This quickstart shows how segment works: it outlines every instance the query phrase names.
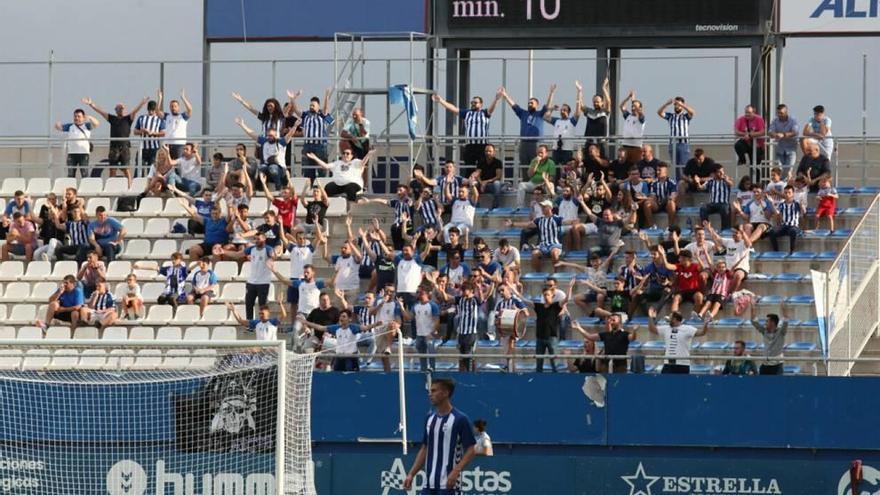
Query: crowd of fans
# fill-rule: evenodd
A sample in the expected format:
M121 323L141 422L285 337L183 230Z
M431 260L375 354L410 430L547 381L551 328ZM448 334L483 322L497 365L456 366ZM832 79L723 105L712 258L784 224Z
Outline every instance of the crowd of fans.
M420 354L435 354L435 338L457 343L460 371L476 371L474 355L479 340L498 340L509 355L516 351L516 319L534 314L538 372L544 370L543 355L558 355L560 340L581 334L584 353L568 363L570 371L626 372L627 361L596 359L596 342L602 342L606 356L625 356L640 327L628 323L635 315L648 315L648 330L666 341L666 373L688 372L691 338L706 334L724 306L735 305L737 315L752 307L752 323L765 339L762 373L778 374L787 320L771 313L764 323L754 318L756 296L742 287L750 272L750 257L760 239L768 238L774 251L784 236L792 253L807 222L807 195L818 196L814 228L825 218L833 230L837 194L830 179L831 122L820 105L802 131L783 104L768 127L750 105L734 124L739 164L761 164L769 141L774 143L773 169L767 182L746 175L736 185L723 166L689 143L689 127L697 112L680 96L668 99L656 112L669 126L669 161L660 161L643 138L647 117L633 91L618 105L624 121L619 142L608 140L612 108L607 81L587 105L578 82L575 106L553 104L557 87L552 86L545 105L533 97L523 109L500 87L487 109L479 96L464 110L435 94L434 101L461 118L465 142L460 165L449 159L435 176L418 164L390 199L366 194L368 166L375 153L370 147L370 123L358 108L340 128L339 159L331 160L327 139L335 123L327 106L332 92L311 99L306 110L296 104L302 92L289 92L285 105L270 97L260 111L236 93L232 96L260 121L253 129L238 117L235 122L257 146L251 155L246 144L237 144L233 160L215 152L208 167L194 144L187 142L186 127L195 110L183 93L164 113L161 91L156 101L145 98L130 112L120 103L110 115L86 97L82 101L110 123L112 142L107 162L89 169L90 133L100 121L77 108L71 123L55 126L67 135L68 175L100 176L104 164L111 172L148 177L146 188L135 198L120 198L116 209L134 208L146 196L176 197L191 219L179 228L201 239L185 253L173 253L159 271L166 285L157 301L144 301L134 273L113 292L106 285L106 266L121 252L127 230L101 206L90 219L74 187L60 200L50 193L37 213L29 196L18 190L2 215L3 261L13 255L46 260L74 257L82 269L65 277L38 326L60 321L105 328L120 319L143 319L145 303L199 305L201 312L219 296L219 283L211 264L220 261L250 262L242 315L230 304L233 317L261 339L275 339L284 327L297 349L335 348L334 370L353 371L376 357L390 370L389 356L394 339L413 343ZM494 247L473 234L480 195L489 195L494 209L508 191L530 212L523 221L506 220L507 227L521 229L517 239L501 239ZM503 99L521 121L518 159L526 174L512 184L489 134L490 118ZM334 254L326 213L333 196L345 197L352 206L380 202L394 211L388 230L377 220L357 228L348 216ZM527 296L521 256L528 256L532 271L572 269L582 274L563 287L549 274L537 299ZM682 228L677 214L683 195L706 192L699 221ZM298 192L291 177L293 138L302 137L302 173L315 180ZM254 223L249 217L250 199L262 191L273 207ZM651 259L640 267L634 250L624 248L623 235L636 233ZM581 314L601 318L602 332L580 326L570 313L575 306ZM139 166L130 168L130 132L142 137ZM749 361L731 361L724 373L754 374L758 369ZM315 253L335 269L327 281L316 277ZM666 214L669 226L662 241L653 242L657 214ZM288 287L278 292L279 315L270 312L268 298L273 282ZM586 263L563 262L563 252L585 252ZM289 275L278 271L281 256L289 256ZM434 369L435 360L422 357L421 369ZM545 123L552 126L552 144L546 144ZM580 120L586 121L583 139L575 135ZM746 346L738 341L734 354L744 356ZM510 358L503 367L515 371L516 361ZM688 319L682 313L685 304L693 307ZM720 232L709 220L718 215ZM306 215L296 214L301 202Z

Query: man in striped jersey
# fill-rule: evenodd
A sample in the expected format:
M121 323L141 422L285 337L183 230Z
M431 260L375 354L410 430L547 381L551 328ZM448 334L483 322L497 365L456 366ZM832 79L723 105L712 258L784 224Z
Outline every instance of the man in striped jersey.
M669 177L669 168L668 164L661 162L658 166L656 180L649 184L649 196L644 205L643 211L646 225L656 226L654 221L653 214L657 212L665 211L667 214L668 225L675 225L677 209L677 183Z
M515 345L518 336L515 333L515 329L507 329L502 332L501 328L501 316L503 311L508 310L514 310L524 313L521 317L528 317L528 311L525 304L521 298L514 294L512 286L505 284L501 284L498 289L500 296L495 304L494 313L494 320L495 332L501 343L501 348L508 354L512 356L515 352ZM507 370L511 372L515 372L515 358L508 358L507 363Z
M303 111L298 108L296 100L300 92L294 93L288 92L292 111L295 116L301 118L301 126L303 130L303 135L306 139L302 149L302 175L314 180L319 164L309 158L308 154L314 154L324 162L328 161L327 148L328 127L334 124L334 119L329 113L329 102L332 92L332 88L326 88L324 96L323 107L319 98L315 96L310 99L308 111Z
M462 163L469 165L476 165L482 156L487 142L490 119L501 96L500 87L493 101L487 109L483 109L483 99L479 96L474 96L471 100L469 109L465 111L436 94L432 96L433 101L438 103L449 112L459 115L463 124L465 140L465 145L462 151Z
M730 203L730 193L733 186L733 181L730 177L726 175L722 166L718 165L710 179L704 182L697 177L696 178L699 190L709 191L709 200L700 209L700 216L701 222L708 221L709 215L716 213L720 215L721 220L722 230L729 229L731 224Z
M669 133L670 137L669 146L669 153L671 162L675 165L684 166L690 158L690 152L688 142L690 121L695 115L693 108L686 104L684 98L679 95L666 101L657 111L658 116L669 122ZM673 105L673 112L666 111L669 105Z
M158 114L158 105L156 101L150 100L147 104L147 114L139 116L136 121L133 133L137 136L144 138L141 149L141 168L135 171L138 177L146 177L151 166L155 164L156 155L161 145L158 139L165 136L166 123Z
M470 421L467 416L453 406L450 401L455 389L454 380L447 378L437 378L432 381L429 395L429 399L435 409L427 418L421 447L403 485L405 490L411 490L416 473L426 466L426 484L420 495L459 495L459 479L463 471L475 456L474 446L476 442Z
M562 225L572 225L579 220L564 220L559 216L553 214L553 203L549 200L543 200L541 204L543 215L535 219L531 222L521 222L517 223L510 220L506 221L509 227L526 227L532 224L537 227L539 239L539 243L532 252L531 262L533 271L541 271L541 263L544 256L549 256L554 264L559 261L562 251L562 245L559 239L559 232Z
M462 294L458 299L456 305L448 311L456 312L456 325L458 333L458 350L460 354L467 356L474 355L479 327L481 319L485 320L481 307L485 302L488 296L483 294L483 288L481 284L476 285L468 282L462 285ZM475 363L473 357L464 357L459 359L459 372L475 371Z
M115 301L112 294L108 292L106 282L103 278L99 278L96 284L96 288L86 304L80 308L80 321L85 322L90 325L96 325L100 331L114 324L118 317L115 305Z
M769 231L769 236L773 250L778 251L779 249L778 238L782 236L789 236L790 253L794 253L796 246L796 241L801 232L799 225L801 215L805 214L804 208L802 204L794 199L794 189L792 185L787 185L784 190L784 201L779 204L773 206L773 212L778 222L777 226Z

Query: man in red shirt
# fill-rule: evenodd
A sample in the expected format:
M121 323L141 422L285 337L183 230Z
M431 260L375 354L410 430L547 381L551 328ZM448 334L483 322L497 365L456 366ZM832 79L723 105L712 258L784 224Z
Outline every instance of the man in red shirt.
M693 263L692 254L685 250L680 252L679 257L679 263L675 265L668 264L667 268L676 270L676 292L673 296L671 307L671 312L677 312L681 303L685 301L692 302L695 308L701 307L703 300L703 295L700 290L700 279L701 268L699 263Z
M753 105L747 105L743 114L736 119L734 125L734 129L737 140L734 147L738 157L738 165L749 164L754 166L761 163L764 159L765 133L766 135L765 123L762 116L758 113Z
M291 232L294 224L299 197L293 187L292 181L288 172L288 180L287 184L281 191L281 197L275 197L266 185L266 178L265 174L260 174L260 179L263 184L266 196L270 203L276 207L280 221L286 231ZM304 190L302 194L305 194L309 186L308 181Z

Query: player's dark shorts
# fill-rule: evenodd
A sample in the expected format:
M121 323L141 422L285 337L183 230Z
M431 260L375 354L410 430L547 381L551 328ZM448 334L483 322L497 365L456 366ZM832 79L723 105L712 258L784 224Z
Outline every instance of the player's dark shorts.
M358 270L359 278L362 279L370 279L375 269L375 265L360 265Z
M298 288L294 287L294 283L302 279L292 278L290 280L291 285L287 289L287 300L288 304L298 304L299 298L299 292Z
M61 321L67 322L71 322L71 312L63 312L59 313L54 313L53 318L58 320ZM48 321L47 324L49 323Z
M461 354L472 354L474 353L477 335L475 333L471 334L459 334L458 339L458 349Z
M681 291L677 293L681 298L682 303L683 302L689 302L693 303L694 301L694 295L700 290L691 290L687 291Z
M111 145L108 155L109 166L128 166L130 161L130 147L127 145Z
M723 309L723 306L724 296L723 296L719 294L710 294L705 298L710 302L717 303L721 304Z

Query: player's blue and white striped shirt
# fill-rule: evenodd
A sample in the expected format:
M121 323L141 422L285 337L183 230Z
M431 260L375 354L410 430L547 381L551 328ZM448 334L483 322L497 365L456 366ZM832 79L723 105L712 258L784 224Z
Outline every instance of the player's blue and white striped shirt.
M370 307L366 306L357 306L354 308L354 312L357 317L357 320L361 326L367 326L375 323L376 319L376 314L370 314Z
M668 178L664 180L659 179L652 183L650 187L651 194L655 195L656 199L660 203L666 202L671 194L677 191L677 185L672 179Z
M389 202L389 206L394 209L395 215L394 225L400 225L402 222L402 216L404 213L408 215L411 223L412 219L412 201L408 198L402 200L398 198L394 198Z
M365 244L361 238L357 240L358 249L361 250L362 254L361 266L369 267L374 265L374 263L370 256L366 255ZM377 256L382 255L381 247L379 245L379 241L372 240L368 243L372 251Z
M799 225L801 210L800 203L793 201L791 203L785 202L780 203L778 207L777 207L781 217L782 225L796 227L800 226Z
M670 112L666 112L664 118L669 122L670 138L677 142L687 142L689 134L689 122L691 118L687 111L682 110L680 113Z
M488 136L489 125L490 121L490 114L484 109L479 110L466 110L459 113L464 123L465 136L469 138L484 138ZM472 144L487 144L487 139L467 139L465 143Z
M135 129L140 130L144 130L152 132L158 132L166 128L165 121L156 115L145 114L138 117L135 123ZM160 141L157 139L147 139L143 141L142 149L151 150L160 148Z
M624 279L624 289L628 291L632 290L638 284L638 280L636 278L636 274L641 272L640 268L636 265L631 269L625 265L620 267L619 272L619 276Z
M425 467L427 478L426 488L430 490L447 490L448 475L462 458L467 449L476 444L471 423L467 416L454 407L449 414L442 416L436 413L429 414L426 420L423 443L427 451Z
M439 226L439 219L437 202L433 197L430 199L420 201L419 211L424 225Z
M101 294L96 292L94 298L95 296L94 310L103 310L115 307L115 302L112 295L108 292Z
M441 202L445 204L450 204L458 198L458 190L462 185L464 180L463 177L456 175L450 178L444 174L436 179L440 194ZM451 184L449 188L450 190L450 198L447 200L447 182Z
M495 309L496 313L499 313L504 310L509 309L523 309L525 305L518 297L514 296L508 299L501 298L496 302Z
M459 317L458 328L458 334L465 335L476 334L478 325L481 301L476 297L468 298L461 296L457 304L457 312Z
M79 221L69 220L66 224L67 233L70 239L70 245L75 246L88 245L88 222L83 220Z
M310 111L303 111L301 116L302 122L303 135L306 139L306 144L326 144L327 128L332 124L334 120L332 116L321 111L316 112Z
M710 195L709 203L728 203L731 191L730 185L724 179L711 179L705 183Z
M535 219L534 222L538 229L539 239L539 245L542 246L547 247L559 244L558 233L562 223L562 218L556 215L548 217L544 216Z

